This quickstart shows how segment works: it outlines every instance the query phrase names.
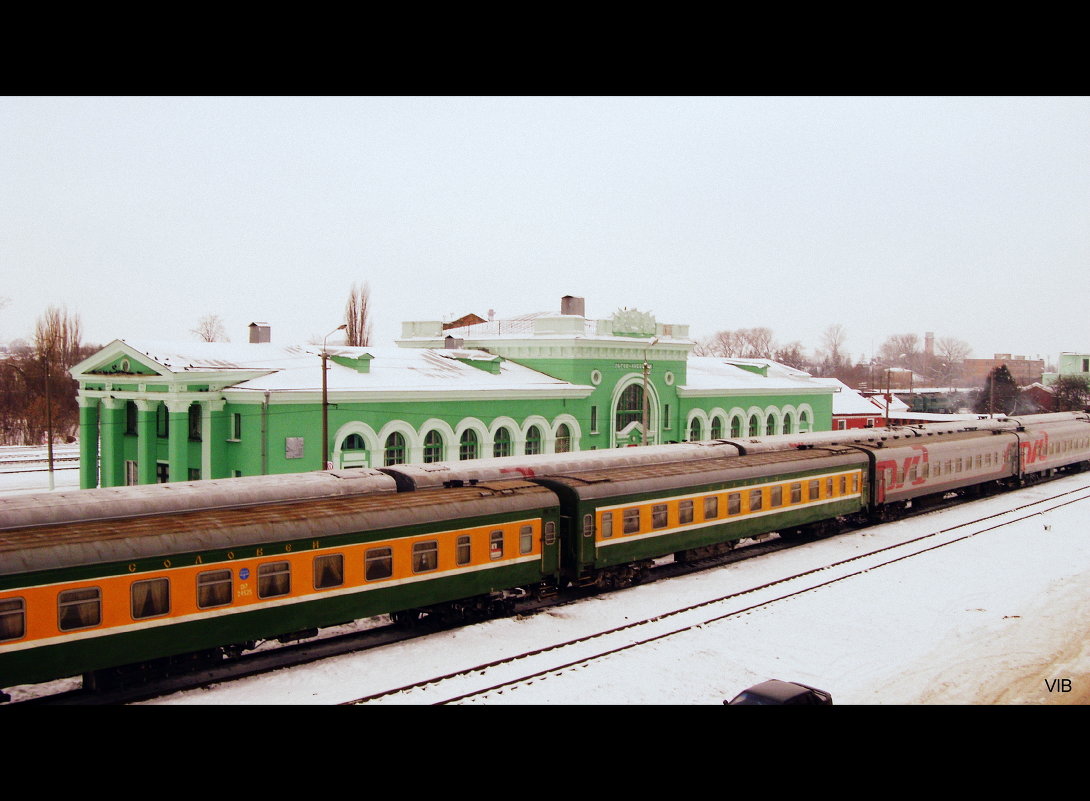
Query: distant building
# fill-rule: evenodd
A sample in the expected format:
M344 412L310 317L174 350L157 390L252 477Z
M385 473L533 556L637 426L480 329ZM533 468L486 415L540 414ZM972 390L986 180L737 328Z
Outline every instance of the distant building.
M1005 365L1017 385L1024 386L1041 381L1044 369L1044 361L1039 359L1028 359L1024 356L1007 354L995 354L993 359L965 359L963 363L961 380L962 384L976 388L983 386L988 376L995 368Z
M735 436L829 430L835 391L804 373L769 360L692 357L687 325L658 323L650 313L623 308L606 319L586 319L581 298L563 298L560 312L543 312L514 319L482 321L448 329L439 321L405 322L398 348L330 346L323 405L322 347L273 345L268 323L252 323L252 343L114 341L72 368L80 405L81 487L111 486L323 469L323 409L327 418L329 461L334 469L592 449ZM644 432L644 395L648 421Z
M859 428L882 427L887 424L883 409L857 391L835 378L815 378L816 381L834 388L832 407L832 430L841 430Z
M1053 390L1041 383L1035 383L1023 389L1020 399L1025 407L1024 413L1036 413L1051 412L1053 408Z
M1044 374L1041 382L1046 386L1051 385L1058 378L1062 376L1077 376L1090 379L1090 353L1065 352L1060 355L1057 365L1057 372Z

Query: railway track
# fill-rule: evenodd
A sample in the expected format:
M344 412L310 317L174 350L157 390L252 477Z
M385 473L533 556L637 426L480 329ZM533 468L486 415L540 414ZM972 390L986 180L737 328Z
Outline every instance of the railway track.
M0 474L10 474L40 472L49 472L49 457L44 453L25 454L16 452L12 449L0 448ZM54 471L65 470L79 470L80 454L67 449L56 453L53 459Z
M863 573L935 550L1065 504L1090 499L1090 486L1060 493L864 553L630 623L378 692L342 703L353 704L427 704L486 702L490 694L508 692L583 665L769 605L783 602ZM413 629L377 624L366 630L253 652L191 673L104 691L72 691L22 702L55 705L125 704L304 664L337 655L358 652L402 642L456 628L425 623ZM804 543L774 537L748 542L729 554L688 563L670 562L657 566L644 584L696 573L794 547ZM593 591L575 591L547 600L524 604L516 613L525 616L575 602L600 593ZM914 516L966 504L965 498L913 511Z
M1064 506L1090 500L1090 487L1084 487L1020 505L1014 509L988 515L789 576L606 630L467 668L345 702L349 704L427 704L486 703L490 697L549 679L629 650L647 646L664 639L775 604L788 602L798 597L869 572L938 550Z

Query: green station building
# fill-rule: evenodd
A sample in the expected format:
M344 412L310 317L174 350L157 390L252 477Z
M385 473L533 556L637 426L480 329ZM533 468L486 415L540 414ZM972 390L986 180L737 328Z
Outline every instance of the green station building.
M396 346L370 347L276 345L266 324L252 323L249 343L114 341L70 370L79 385L81 488L377 466L582 450L830 429L833 388L813 380L808 374L768 360L694 357L687 325L658 323L652 314L623 308L607 319L587 319L582 298L563 297L560 310L451 327L439 321L406 321Z

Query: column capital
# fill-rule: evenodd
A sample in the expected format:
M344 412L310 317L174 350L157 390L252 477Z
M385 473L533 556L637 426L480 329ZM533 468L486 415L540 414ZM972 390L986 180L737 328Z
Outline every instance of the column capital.
M188 413L189 408L192 403L190 400L166 399L165 401L169 414L181 414Z

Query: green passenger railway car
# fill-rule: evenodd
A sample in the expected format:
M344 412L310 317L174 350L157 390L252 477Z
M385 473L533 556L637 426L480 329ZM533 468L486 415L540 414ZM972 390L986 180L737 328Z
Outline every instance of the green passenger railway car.
M566 579L578 585L623 586L637 581L653 559L673 554L682 559L700 558L732 547L739 540L777 531L787 533L814 531L831 519L861 513L867 507L868 456L854 448L832 448L757 454L748 456L565 474L535 479L557 492L564 514L562 519L563 563Z
M18 528L0 535L0 688L223 647L245 650L258 640L306 632L380 614L494 613L507 602L510 588L535 587L547 576L556 581L558 506L554 494L537 484L516 480L460 488L316 499Z

